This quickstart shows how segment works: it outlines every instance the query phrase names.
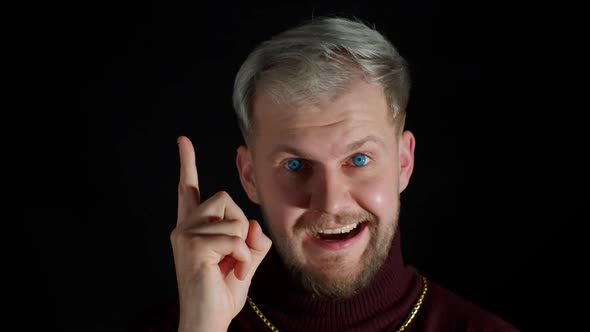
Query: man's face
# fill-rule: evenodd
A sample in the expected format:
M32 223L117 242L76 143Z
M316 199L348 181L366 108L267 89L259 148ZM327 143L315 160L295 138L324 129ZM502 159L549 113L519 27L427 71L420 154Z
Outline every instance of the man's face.
M238 150L237 162L242 183L250 199L262 207L265 223L276 248L288 267L307 289L321 296L334 297L348 297L366 284L382 264L388 253L398 219L400 192L407 186L413 167L414 137L409 131L398 133L393 123L386 99L380 87L359 80L351 84L346 92L334 98L310 105L278 104L268 95L258 94L254 100L255 133L249 149L242 147Z

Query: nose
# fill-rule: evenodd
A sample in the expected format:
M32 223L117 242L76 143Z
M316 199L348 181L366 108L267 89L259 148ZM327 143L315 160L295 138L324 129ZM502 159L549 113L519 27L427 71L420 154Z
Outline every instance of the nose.
M335 215L342 211L347 209L350 202L349 181L345 175L335 170L330 170L324 169L320 171L316 171L312 178L310 190L310 209L326 213Z

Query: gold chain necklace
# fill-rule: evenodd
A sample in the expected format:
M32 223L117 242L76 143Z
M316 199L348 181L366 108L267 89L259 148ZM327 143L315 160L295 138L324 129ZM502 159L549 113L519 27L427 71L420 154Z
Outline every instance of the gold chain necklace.
M405 330L413 320L420 308L428 289L428 283L426 278L422 277L423 282L423 286L421 294L410 313L403 323L400 328L395 331L400 332ZM271 331L276 332L280 331L270 322L256 305L252 299L247 295L247 300L250 306L263 322L269 327Z

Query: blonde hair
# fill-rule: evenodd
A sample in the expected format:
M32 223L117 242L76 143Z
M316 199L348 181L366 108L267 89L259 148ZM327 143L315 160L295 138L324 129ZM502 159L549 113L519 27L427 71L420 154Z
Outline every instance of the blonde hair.
M410 91L410 79L407 63L388 39L374 28L358 20L336 17L320 17L283 32L262 43L251 52L240 68L235 78L233 94L233 104L242 134L247 141L253 130L252 117L252 101L256 92L269 93L275 100L291 102L314 102L334 95L345 90L349 83L360 76L370 83L380 84L388 100L393 118L403 122Z

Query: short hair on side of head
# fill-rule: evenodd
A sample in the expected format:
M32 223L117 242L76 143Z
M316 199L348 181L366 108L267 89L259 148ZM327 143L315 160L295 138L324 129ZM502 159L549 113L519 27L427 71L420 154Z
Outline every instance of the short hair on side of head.
M253 101L255 94L262 92L270 95L276 102L292 102L299 103L314 102L334 96L344 91L353 80L363 78L369 83L376 83L381 86L387 99L394 120L403 125L411 84L407 62L399 53L391 42L379 31L358 19L338 17L315 17L307 22L278 34L263 42L251 52L241 66L235 78L233 94L233 104L242 134L247 143L253 131Z

